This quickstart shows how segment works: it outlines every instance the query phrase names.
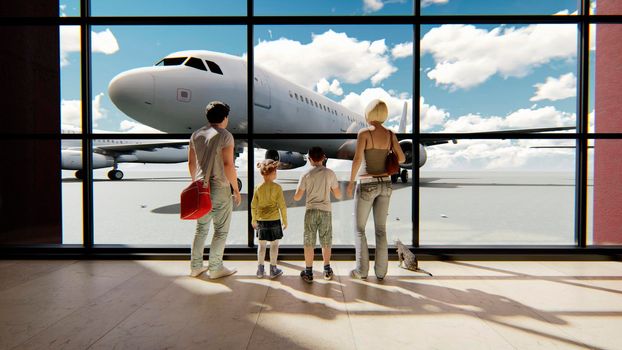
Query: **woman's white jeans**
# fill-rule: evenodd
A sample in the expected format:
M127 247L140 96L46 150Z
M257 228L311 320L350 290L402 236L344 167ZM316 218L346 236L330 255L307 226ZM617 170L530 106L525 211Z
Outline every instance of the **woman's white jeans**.
M216 187L212 186L210 189L213 208L211 212L205 215L197 220L196 231L192 246L191 257L191 268L195 269L202 267L205 242L208 234L210 222L213 221L214 233L210 247L209 258L209 271L216 271L221 269L223 265L223 257L226 240L230 225L233 205L230 187Z
M355 198L355 240L356 262L356 271L363 278L367 277L369 268L369 254L367 240L365 233L365 227L370 213L373 209L376 246L375 255L375 266L374 264L375 275L379 278L384 278L387 272L388 266L388 254L386 224L392 190L390 181L377 182L357 184Z

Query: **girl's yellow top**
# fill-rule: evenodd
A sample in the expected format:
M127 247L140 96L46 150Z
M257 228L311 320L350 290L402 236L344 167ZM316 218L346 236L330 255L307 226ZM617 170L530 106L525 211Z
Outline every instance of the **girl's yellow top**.
M282 224L287 226L287 210L282 189L281 186L273 182L265 182L260 185L256 186L251 204L252 222L254 225L258 221L271 221L281 219Z

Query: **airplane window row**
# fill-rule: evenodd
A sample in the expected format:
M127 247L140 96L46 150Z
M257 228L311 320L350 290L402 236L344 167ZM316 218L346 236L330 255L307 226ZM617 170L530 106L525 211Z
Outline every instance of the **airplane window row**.
M289 97L297 100L298 101L306 103L316 107L334 115L339 116L340 113L342 117L345 116L336 110L317 102L318 101L309 100L309 98L298 94L297 92L292 93L290 89L289 93ZM351 116L347 115L345 117L351 122L356 122L360 126L364 128L365 124L361 122L356 120L357 119Z
M289 91L290 98L295 98L295 99L306 103L316 107L334 115L338 115L337 111L329 107L311 99L311 100L301 95L300 96L296 93L291 93L293 92Z
M203 60L195 57L186 58L188 57L174 57L170 58L165 58L156 64L156 66L169 66L182 65L185 61L185 65L190 67L204 71L208 71L205 65L206 64L210 71L216 74L223 75L222 71L218 64L208 60L206 60L204 65Z

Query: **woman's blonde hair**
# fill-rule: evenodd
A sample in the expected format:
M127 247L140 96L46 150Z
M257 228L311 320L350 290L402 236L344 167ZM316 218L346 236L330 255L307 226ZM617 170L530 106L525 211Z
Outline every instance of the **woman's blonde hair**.
M375 99L368 104L365 111L365 118L368 123L375 122L383 123L387 119L388 115L388 108L385 102L379 99Z
M278 167L279 162L271 159L267 159L263 161L258 163L257 164L257 168L259 168L262 176L268 175L274 172L275 172Z

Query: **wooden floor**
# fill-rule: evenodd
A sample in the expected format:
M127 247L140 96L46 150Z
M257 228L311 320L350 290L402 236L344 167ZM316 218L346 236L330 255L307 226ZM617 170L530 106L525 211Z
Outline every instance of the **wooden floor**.
M400 269L392 261L388 277L382 283L372 276L365 282L346 277L354 262L337 262L333 264L337 277L332 281L324 281L319 273L320 263L316 262L315 282L309 286L300 280L299 272L303 263L299 261L281 263L286 274L275 280L257 279L254 275L256 268L255 262L228 261L226 265L240 269L238 274L217 281L187 277L189 263L180 261L0 261L0 349L382 349L622 349L622 262L452 262L424 261L421 265L435 275L430 277Z

